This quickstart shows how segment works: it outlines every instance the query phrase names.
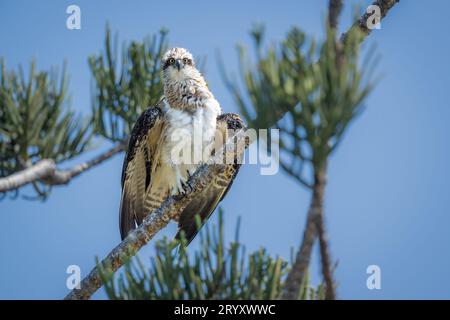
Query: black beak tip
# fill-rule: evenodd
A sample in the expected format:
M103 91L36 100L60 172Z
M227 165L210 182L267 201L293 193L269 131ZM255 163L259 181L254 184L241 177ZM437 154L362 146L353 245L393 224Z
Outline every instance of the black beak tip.
M182 64L180 60L176 60L175 66L176 65L178 71L180 71L180 70L182 66Z

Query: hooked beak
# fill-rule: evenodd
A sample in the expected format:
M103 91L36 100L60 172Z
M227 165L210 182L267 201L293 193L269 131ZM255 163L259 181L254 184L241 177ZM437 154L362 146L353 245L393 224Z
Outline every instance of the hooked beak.
M180 71L180 69L184 66L181 60L179 59L177 59L175 63L175 65L178 71Z

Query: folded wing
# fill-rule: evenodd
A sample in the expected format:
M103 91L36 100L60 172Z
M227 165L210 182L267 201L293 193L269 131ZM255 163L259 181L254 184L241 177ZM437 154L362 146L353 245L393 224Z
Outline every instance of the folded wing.
M182 212L179 219L179 229L176 238L180 239L183 232L188 245L199 231L196 215L200 216L199 217L201 227L213 212L222 199L224 198L231 186L240 168L240 161L234 158L234 163L227 165L226 169L222 173L218 175L205 187L200 195L196 196ZM229 138L227 129L239 130L244 127L242 120L235 114L228 113L220 115L217 119L217 129L225 142Z
M160 106L149 108L141 114L133 128L131 135L127 152L124 160L122 172L122 190L120 210L120 231L122 240L126 237L131 230L135 229L136 225L141 223L147 213L144 209L144 202L146 191L150 184L153 159L161 131L162 125L162 112Z

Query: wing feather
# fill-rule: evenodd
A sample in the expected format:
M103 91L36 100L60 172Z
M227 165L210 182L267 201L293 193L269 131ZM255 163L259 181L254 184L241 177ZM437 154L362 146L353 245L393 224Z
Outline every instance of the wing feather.
M133 128L131 135L127 152L124 159L121 184L122 184L122 192L120 210L120 230L122 241L128 234L128 233L136 227L136 223L140 222L145 214L143 211L143 204L146 191L151 179L151 164L153 160L153 153L150 151L155 149L155 146L148 146L148 141L158 141L158 139L149 139L149 137L160 134L160 127L162 116L160 105L151 107L144 111L138 119Z
M196 219L196 215L199 215L201 222L201 226L206 222L217 206L223 199L229 190L240 168L240 162L235 159L235 163L229 165L223 173L215 178L202 192L201 194L191 201L181 214L179 220L178 231L176 235L176 239L180 239L183 232L188 245L192 241L200 229L197 226ZM242 121L237 114L226 113L217 117L217 128L223 132L221 132L223 137L227 137L226 129L232 129L237 130L245 127Z

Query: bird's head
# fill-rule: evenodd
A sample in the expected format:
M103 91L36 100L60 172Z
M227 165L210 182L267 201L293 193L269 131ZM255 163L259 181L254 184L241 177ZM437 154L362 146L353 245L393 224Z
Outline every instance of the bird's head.
M162 58L162 66L164 78L168 80L177 81L182 81L187 79L194 78L198 77L200 74L196 68L194 60L192 54L187 50L183 48L172 48L165 53Z

